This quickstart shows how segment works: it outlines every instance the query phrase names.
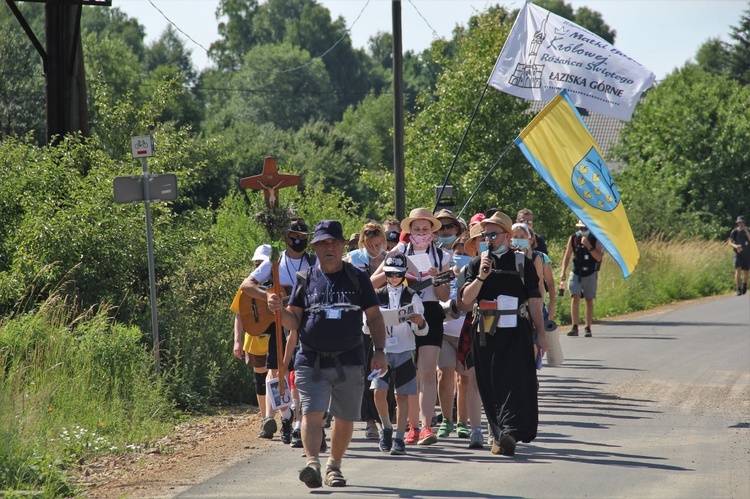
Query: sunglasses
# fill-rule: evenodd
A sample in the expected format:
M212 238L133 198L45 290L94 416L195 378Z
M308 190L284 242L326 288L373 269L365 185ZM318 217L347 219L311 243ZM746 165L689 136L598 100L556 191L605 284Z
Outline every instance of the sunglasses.
M453 229L458 227L458 224L454 223L446 223L448 224L443 224L441 227L441 229L446 229L448 230Z
M385 272L385 276L388 278L394 278L396 277L401 278L405 277L405 272Z
M498 232L486 233L486 232L481 236L485 239L488 239L492 241L496 240L499 236L508 233L504 231L503 232L497 233Z
M380 234L380 229L376 229L378 228L364 231L364 235L368 237L376 236Z

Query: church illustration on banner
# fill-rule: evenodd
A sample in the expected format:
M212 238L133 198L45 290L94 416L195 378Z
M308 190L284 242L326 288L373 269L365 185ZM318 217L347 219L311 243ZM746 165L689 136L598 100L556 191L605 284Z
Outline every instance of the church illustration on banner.
M511 85L523 88L541 88L542 74L544 64L536 64L536 59L540 46L546 37L545 32L546 25L549 18L549 12L544 20L540 29L536 31L529 47L528 57L526 63L518 63L514 72L509 78L509 82Z

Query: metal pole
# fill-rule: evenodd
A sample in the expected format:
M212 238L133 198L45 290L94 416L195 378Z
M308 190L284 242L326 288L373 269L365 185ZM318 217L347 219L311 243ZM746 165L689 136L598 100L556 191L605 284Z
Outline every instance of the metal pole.
M393 0L392 7L393 43L392 47L394 114L394 137L393 141L394 163L395 214L396 218L400 220L405 217L405 185L404 134L403 74L403 64L401 26L401 0Z
M153 239L152 231L149 195L149 175L147 163L147 158L142 158L143 186L146 220L147 241L150 289L151 313L156 375L160 377L160 353L156 293L156 291Z

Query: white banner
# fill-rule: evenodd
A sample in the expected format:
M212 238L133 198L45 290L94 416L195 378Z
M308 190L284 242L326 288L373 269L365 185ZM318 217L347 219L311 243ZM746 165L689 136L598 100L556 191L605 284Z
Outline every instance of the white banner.
M488 82L491 87L526 100L551 101L562 89L566 89L575 106L629 122L640 94L652 85L655 79L655 74L598 36L572 22L533 4L527 2L521 10L498 58Z

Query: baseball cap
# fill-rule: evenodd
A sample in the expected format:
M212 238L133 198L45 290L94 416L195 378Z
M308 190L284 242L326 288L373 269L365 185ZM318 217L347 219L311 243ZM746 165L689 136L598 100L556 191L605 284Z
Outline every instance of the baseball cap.
M310 244L314 244L327 239L336 239L346 243L347 239L343 235L343 231L341 223L337 220L322 220L316 225L313 239Z

